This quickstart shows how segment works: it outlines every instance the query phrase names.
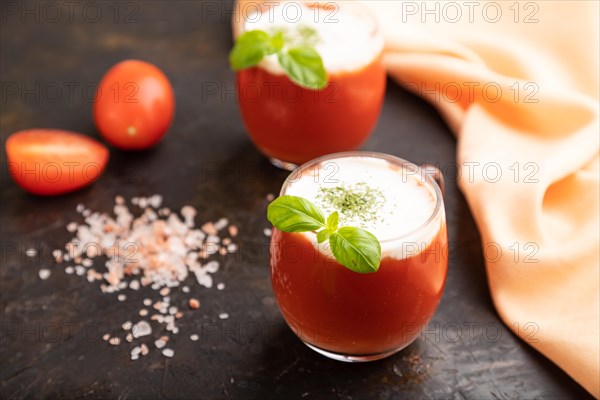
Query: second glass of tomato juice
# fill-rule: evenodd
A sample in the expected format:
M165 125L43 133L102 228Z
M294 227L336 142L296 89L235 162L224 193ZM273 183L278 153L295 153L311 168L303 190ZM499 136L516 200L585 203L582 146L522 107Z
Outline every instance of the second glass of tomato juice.
M389 155L365 152L350 152L324 156L305 164L291 174L282 187L280 195L270 206L270 219L276 226L272 233L270 270L273 289L281 311L289 326L303 342L316 351L334 359L353 362L377 360L391 355L407 346L416 339L433 315L442 295L447 273L447 240L445 214L440 188L433 178L416 165ZM318 215L310 211L313 206L337 218L322 217L328 219L321 230L334 229L323 234L310 226L305 229L298 228L298 216L307 214ZM291 225L282 226L274 205L287 200L286 208L296 208L297 214L290 214ZM355 260L364 256L364 260L372 260L378 246L379 250L378 268L363 269L374 265L363 262L362 270L352 266ZM359 229L365 229L379 245L372 246L365 234L357 235ZM321 235L332 237L339 225L338 237L328 243ZM299 197L312 205L297 207Z
M289 76L302 74L289 62L310 63L315 60L299 57L281 57L280 53L267 55L255 66L237 71L237 86L240 109L246 129L258 149L268 157L274 165L289 170L316 157L336 152L356 150L364 143L374 128L380 112L385 91L386 75L382 62L383 38L376 21L365 8L350 2L328 2L324 5L314 2L292 2L294 7L283 2L279 5L260 9L246 16L243 31L261 30L273 34L281 33L283 41L282 53L295 47L304 48L309 45L320 55L327 78L326 86L319 89L298 84L298 80Z

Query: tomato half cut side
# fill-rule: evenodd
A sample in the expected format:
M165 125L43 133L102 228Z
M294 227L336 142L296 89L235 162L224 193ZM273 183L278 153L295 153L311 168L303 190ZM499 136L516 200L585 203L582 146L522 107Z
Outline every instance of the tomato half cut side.
M75 132L51 129L31 129L14 133L7 140L6 147L8 166L11 175L17 184L25 190L33 194L47 196L62 194L82 188L96 181L104 171L109 158L109 152L106 146L87 136Z

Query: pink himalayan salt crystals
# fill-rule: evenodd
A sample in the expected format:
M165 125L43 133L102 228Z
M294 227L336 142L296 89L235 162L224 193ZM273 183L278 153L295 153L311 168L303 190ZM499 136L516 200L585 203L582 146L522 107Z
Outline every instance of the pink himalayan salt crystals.
M155 301L148 297L143 300L143 305L152 309L140 308L138 314L143 317L153 313L149 318L150 322L142 320L134 325L131 321L124 322L121 327L126 332L125 341L131 342L152 334L152 324L157 324L168 333L154 342L154 348L163 349L169 340L168 334L176 334L179 330L174 321L183 317L183 312L171 304L170 294L191 274L201 286L209 288L213 286L212 275L220 269L219 261L207 259L213 255L224 255L237 251L237 246L232 240L238 233L238 229L225 218L205 223L201 229L195 229L196 210L190 206L181 207L181 217L166 207L161 208L162 196L155 195L148 197L134 197L130 202L143 210L137 217L132 214L122 196L115 197L114 216L89 210L82 204L77 205L77 211L85 217L85 223L70 222L67 226L67 231L75 234L74 238L66 244L65 251L55 250L53 255L57 263L72 261L72 265L66 265L65 272L69 274L86 275L88 282L101 281L100 289L105 293L121 292L129 289L136 291L149 286L160 293L161 298ZM131 349L130 356L133 361L149 353L149 347L143 343ZM117 346L124 341L117 336L106 333L102 338L111 345ZM188 298L190 313L200 308L200 302L194 298ZM173 349L164 348L161 353L166 357L173 357ZM117 296L118 301L126 301L127 297L123 292ZM190 288L183 285L182 291L189 294ZM47 278L45 271L40 271L40 278ZM221 239L220 235L228 233L230 237ZM220 313L219 318L227 318L228 314ZM224 289L224 283L219 283L218 290ZM100 271L99 264L103 264L105 271Z

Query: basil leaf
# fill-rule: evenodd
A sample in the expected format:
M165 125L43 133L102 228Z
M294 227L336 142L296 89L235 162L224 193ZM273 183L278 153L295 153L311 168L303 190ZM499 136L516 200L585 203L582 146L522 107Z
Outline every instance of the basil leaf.
M327 75L321 58L319 54L313 47L305 46L298 46L278 53L278 59L280 64L286 72L290 79L299 85L309 89L323 89L327 84Z
M285 232L303 232L316 230L325 227L325 219L323 213L313 204L309 201L303 198L289 195L285 195L278 198L269 204L267 211L267 219L278 229Z
M329 240L332 252L337 261L344 266L355 272L362 273L369 273L376 272L379 267L381 259L381 248L378 239L373 235L367 231L359 228L349 227L342 227L336 232L332 234Z
M328 229L323 229L317 232L317 239L318 243L322 243L326 241L331 235L331 234L335 232Z
M327 227L329 230L336 231L338 228L339 219L339 215L338 211L334 211L327 219Z
M280 50L284 43L280 43L279 49L274 48L274 44L270 35L263 31L259 30L253 30L244 33L239 37L229 55L229 59L232 69L237 70L251 67L258 64L262 60L265 55L274 53Z

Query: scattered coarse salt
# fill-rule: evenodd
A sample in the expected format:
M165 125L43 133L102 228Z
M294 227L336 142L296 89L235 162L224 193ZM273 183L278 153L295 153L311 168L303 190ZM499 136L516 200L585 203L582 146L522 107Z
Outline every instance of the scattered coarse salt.
M53 249L52 255L57 263L58 263L62 262L63 258L63 254L61 250L59 249L55 249L54 251Z
M227 319L229 318L229 314L227 313L220 313L219 316L220 319Z
M232 243L227 246L227 250L229 253L233 253L237 251L238 248L236 244L234 243Z
M141 347L139 346L135 346L131 351L131 356L138 356L141 352Z
M272 234L272 229L268 228L265 228L263 231L264 235L268 237L270 237Z
M78 225L76 222L70 222L66 227L67 231L72 233L77 231Z
M189 307L192 309L198 309L200 307L200 303L197 299L193 298L190 298L188 304L189 302Z
M149 198L149 202L152 207L156 209L159 209L162 203L163 199L163 198L161 195L155 194Z
M173 350L169 348L165 348L164 350L163 348L162 354L166 357L170 358L174 356L174 350Z
M133 325L132 329L133 337L137 338L149 335L152 333L152 329L149 323L145 321L141 321L134 325Z
M29 257L35 257L37 254L37 250L33 248L30 248L26 250L25 254Z
M225 284L223 283L218 283L217 285L217 289L219 290L223 290L225 288Z
M130 203L137 207L135 213L131 211L125 198L120 195L114 197L113 215L88 209L82 204L78 204L76 209L83 217L83 221L66 223L66 229L74 235L65 245L64 250L56 249L51 253L57 263L65 262L65 274L85 275L88 282L98 281L102 293L115 293L117 301L125 301L129 295L126 290L155 289L161 297L157 299L150 296L143 299L144 308L137 311L141 317L147 317L153 311L148 321L142 320L136 323L127 320L121 324L125 338L104 334L101 338L116 347L123 340L130 343L141 337L152 335L153 326L169 334L153 342L157 348L164 348L163 353L166 357L173 357L174 350L166 347L170 336L178 333L180 329L175 323L185 315L178 307L180 300L175 293L179 286L183 293L191 293L190 287L182 283L192 277L202 286L210 289L213 285L213 274L219 270L219 262L210 258L238 250L233 240L238 234L238 226L230 225L228 218L223 217L215 221L196 225L195 221L198 211L190 205L183 206L178 214L162 206L163 196L156 195L132 198ZM148 345L141 344L131 350L130 357L134 360L149 353ZM189 297L188 304L191 310L200 308L200 300ZM38 272L41 279L47 279L51 270L43 269ZM26 254L31 257L39 254L35 249L27 249ZM194 342L200 338L196 333L191 336ZM220 291L226 286L220 282L217 287ZM221 313L218 318L228 318L227 314ZM173 300L168 296L173 293Z
M221 218L214 224L214 228L218 231L220 231L224 229L229 224L229 220L226 218Z
M190 334L190 339L193 341L198 341L199 339L199 335L197 334L192 334L191 336Z
M51 271L48 269L40 269L38 273L39 277L42 280L44 280L48 279L51 274Z
M203 225L202 224L201 230L207 234L209 235L213 235L213 236L218 234L218 232L212 222L208 222Z

